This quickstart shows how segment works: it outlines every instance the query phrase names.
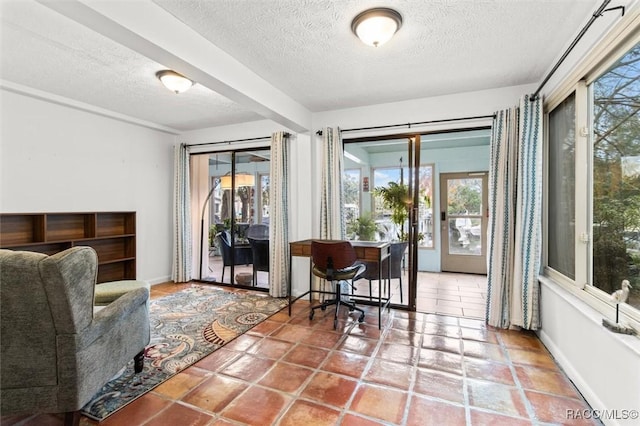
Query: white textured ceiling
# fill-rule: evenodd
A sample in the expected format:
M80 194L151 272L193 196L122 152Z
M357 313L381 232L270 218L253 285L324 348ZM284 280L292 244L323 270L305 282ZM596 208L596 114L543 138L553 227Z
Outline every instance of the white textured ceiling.
M592 0L387 0L154 0L118 0L131 8L131 15L104 29L91 24L93 11L79 18L32 0L2 0L1 19L1 58L0 78L9 85L20 85L61 96L148 122L183 131L271 118L266 111L279 109L261 99L254 86L276 91L295 108L307 113L453 93L540 82L548 70L601 2ZM404 22L402 28L390 42L379 48L368 47L357 40L350 30L351 19L364 9L379 6L393 7L402 14ZM166 55L172 40L149 36L146 45L131 35L133 27L143 33L156 16L135 16L135 10L141 3L152 12L156 11L174 20L179 32L167 26L167 36L200 38L214 50L202 49L202 59L194 52L182 56L179 45ZM157 70L174 67L175 63L192 72L199 84L184 94L176 95L163 88L154 76ZM216 50L227 54L258 79L245 87L216 69ZM94 7L117 7L104 1L66 2ZM155 46L163 44L165 50L159 53Z

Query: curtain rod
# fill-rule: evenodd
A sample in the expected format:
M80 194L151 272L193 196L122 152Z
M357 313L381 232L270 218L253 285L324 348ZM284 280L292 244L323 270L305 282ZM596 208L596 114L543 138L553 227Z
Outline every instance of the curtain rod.
M534 93L530 97L530 101L535 101L538 97L539 93L551 77L557 70L561 64L571 52L596 19L602 16L604 12L621 9L623 17L625 13L625 6L618 6L607 9L605 9L611 0L604 0L602 4L593 14L590 19L570 45L547 75Z
M405 126L410 129L412 127L410 126L439 123L446 122L463 121L476 119L491 118L495 118L494 114L490 115L476 116L465 117L446 119L432 120L413 123L407 123L366 127L346 129L340 130L343 132L357 131L368 130L374 130L388 128L404 127ZM319 130L315 133L318 135L322 135L322 130Z
M211 142L192 144L185 144L186 147L197 146L210 145L225 144L229 144L237 142L244 142L261 140L265 139L269 139L272 137L270 136L263 136L265 137L260 137L241 139L231 140L225 141ZM291 135L285 131L284 136L286 138L287 138Z

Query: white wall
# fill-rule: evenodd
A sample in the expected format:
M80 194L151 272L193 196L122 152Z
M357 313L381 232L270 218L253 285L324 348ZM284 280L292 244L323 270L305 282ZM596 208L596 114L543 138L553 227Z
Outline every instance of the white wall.
M1 95L0 183L0 211L7 213L101 211L137 211L137 278L155 283L169 281L171 272L173 163L173 146L176 136L37 99L2 89Z
M639 419L625 419L623 410L640 410L640 342L637 336L615 334L602 326L602 315L567 291L545 279L541 284L541 302L542 328L539 334L542 341L578 388L594 410L611 410L604 415L618 417L618 419L602 419L606 425L640 425Z
M338 126L343 129L408 123L476 116L491 115L496 111L517 105L521 96L532 92L536 88L535 84L516 86L417 99L348 109L320 112L313 115L313 129L318 130L326 126ZM344 138L360 137L375 134L405 133L426 130L437 130L467 127L472 124L491 125L491 119L486 119L479 121L471 122L434 124L426 126L412 126L410 130L406 128L383 129L378 131L350 132L343 133Z

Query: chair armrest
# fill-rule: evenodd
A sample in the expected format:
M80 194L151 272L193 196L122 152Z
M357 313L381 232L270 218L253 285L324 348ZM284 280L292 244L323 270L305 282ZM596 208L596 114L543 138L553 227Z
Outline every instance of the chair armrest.
M118 323L125 322L135 312L140 309L147 311L148 318L148 308L149 290L145 288L139 288L125 294L94 314L93 321L81 333L77 335L76 343L79 348L86 347L115 327Z

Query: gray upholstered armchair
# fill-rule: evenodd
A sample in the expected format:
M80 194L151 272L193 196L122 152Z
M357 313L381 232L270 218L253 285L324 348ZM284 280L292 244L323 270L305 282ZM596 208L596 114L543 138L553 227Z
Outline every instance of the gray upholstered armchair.
M147 301L149 297L149 289L141 288L126 294L94 314L94 291L96 282L97 258L95 251L89 247L75 247L51 256L30 252L0 250L1 404L1 414L65 412L65 424L78 424L79 411L101 387L131 360L135 359L135 372L141 372L145 346L149 343L150 333Z

